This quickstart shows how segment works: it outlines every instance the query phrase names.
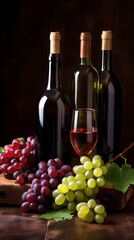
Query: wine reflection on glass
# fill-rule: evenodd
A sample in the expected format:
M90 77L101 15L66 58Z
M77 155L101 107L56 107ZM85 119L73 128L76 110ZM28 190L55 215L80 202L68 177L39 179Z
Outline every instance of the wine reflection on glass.
M98 136L97 126L96 115L95 109L85 108L77 108L79 109L74 109L72 114L72 118L70 134L70 141L76 153L80 156L89 156L92 151L96 145L97 144Z

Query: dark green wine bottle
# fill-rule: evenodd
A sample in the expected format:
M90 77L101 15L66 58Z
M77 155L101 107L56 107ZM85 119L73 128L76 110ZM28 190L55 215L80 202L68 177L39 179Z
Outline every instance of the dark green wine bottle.
M121 121L121 98L122 93L121 92L121 88L120 84L115 75L112 69L112 31L102 31L101 40L102 38L101 55L101 68L100 75L99 98L99 102L98 125L98 152L103 158L105 162L112 158L118 154L120 150L120 143Z

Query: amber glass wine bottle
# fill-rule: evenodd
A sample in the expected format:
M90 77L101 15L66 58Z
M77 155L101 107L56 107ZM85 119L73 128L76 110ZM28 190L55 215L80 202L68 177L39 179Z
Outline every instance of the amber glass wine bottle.
M91 34L88 32L82 32L80 35L80 62L76 70L73 75L72 88L72 98L73 108L91 108L96 110L96 116L98 112L98 98L99 80L99 76L98 72L93 66L91 60Z
M68 96L63 89L61 85L60 62L60 39L61 37L59 32L50 32L50 47L49 62L48 81L46 89L41 96L39 100L37 108L36 125L36 134L38 143L38 147L37 151L38 155L38 161L47 161L51 158L61 158L63 162L69 161L68 151L67 147L69 146L68 141L69 141L70 119L71 104Z
M122 95L121 91L121 87L119 82L115 76L112 67L112 31L108 30L110 31L102 31L101 40L102 38L101 45L101 65L100 78L99 101L99 112L98 117L99 115L98 126L99 133L98 140L98 153L101 154L106 163L110 158L112 158L119 153L120 149L120 142L121 120L121 95Z

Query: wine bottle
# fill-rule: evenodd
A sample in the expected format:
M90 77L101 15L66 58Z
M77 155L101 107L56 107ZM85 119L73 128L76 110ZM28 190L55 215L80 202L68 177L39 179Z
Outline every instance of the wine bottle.
M47 161L51 158L61 158L63 162L69 161L68 151L67 147L68 147L70 124L70 116L71 106L70 101L68 96L63 89L61 85L60 64L60 39L61 37L59 32L50 32L50 45L49 64L48 81L46 89L39 99L37 110L36 123L36 133L38 145L38 150L37 148L38 156L38 161Z
M98 126L99 133L98 140L98 152L103 158L105 162L112 158L119 153L120 149L120 142L121 120L121 95L122 95L121 91L121 87L119 82L115 76L115 75L112 69L112 31L108 30L110 31L102 31L101 40L102 38L101 45L101 66L100 77L99 100L99 112L98 117L99 115Z
M79 108L88 108L95 109L96 113L96 117L97 119L98 111L98 102L99 82L99 75L97 69L92 65L91 56L91 34L88 32L81 32L80 37L80 60L79 64L73 74L72 87L72 107L76 109ZM80 163L78 157L72 149L72 162ZM92 155L96 154L96 147L91 154Z
M91 60L91 34L88 32L82 32L80 35L80 63L73 75L72 93L72 97L73 107L76 108L91 108L96 110L96 116L98 112L98 100L99 80L99 76L98 72L95 67L93 67Z

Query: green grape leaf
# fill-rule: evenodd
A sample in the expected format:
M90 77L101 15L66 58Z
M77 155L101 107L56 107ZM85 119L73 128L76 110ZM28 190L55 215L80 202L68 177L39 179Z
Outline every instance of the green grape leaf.
M69 209L62 209L60 210L53 210L49 211L44 214L43 214L39 217L44 219L51 220L60 221L67 220L71 220L73 218L74 214L74 212L72 211L67 210Z
M16 138L21 142L24 142L26 140L22 137L18 137L20 138Z
M112 163L107 165L108 172L107 173L105 176L106 185L110 185L113 186L118 190L124 193L127 191L130 185L134 184L134 168L132 168L130 164L126 164L126 163L121 166L121 167L115 163Z

